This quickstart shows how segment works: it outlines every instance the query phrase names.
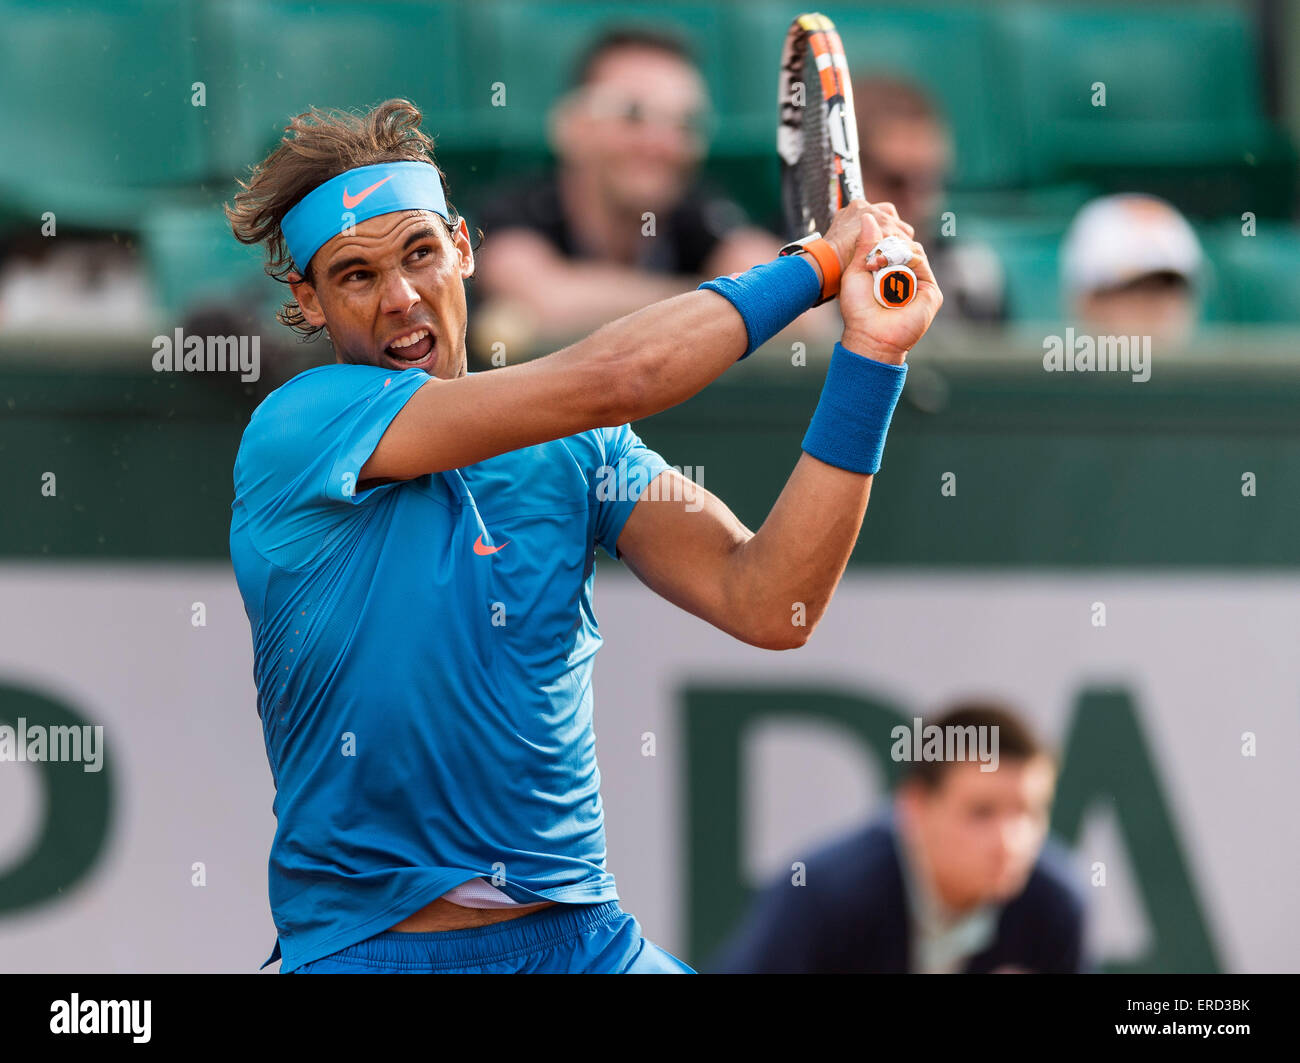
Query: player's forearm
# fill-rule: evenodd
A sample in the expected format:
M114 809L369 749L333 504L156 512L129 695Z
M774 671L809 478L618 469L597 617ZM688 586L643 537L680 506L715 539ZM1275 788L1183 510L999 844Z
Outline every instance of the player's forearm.
M757 533L735 552L746 609L768 644L787 648L802 644L822 617L847 564L861 528L875 471L879 469L887 430L904 378L904 351L888 349L868 334L846 329L842 348L835 350L819 402L802 444L804 452L771 512Z
M802 255L779 258L734 276L716 278L701 285L701 289L642 310L591 337L598 346L613 346L615 361L623 365L632 396L629 420L653 413L688 399L740 358L747 356L815 304L822 293L822 274Z
M732 562L738 570L736 585L742 588L743 608L770 644L792 647L802 644L826 611L857 540L868 503L873 476L846 471L803 453L768 517L754 535L734 552Z
M746 350L748 341L745 323L729 301L714 292L705 290L686 293L639 310L599 329L570 349L573 353L590 352L592 356L605 358L611 372L617 375L627 396L622 413L625 421L633 421L671 407L693 396L733 365Z

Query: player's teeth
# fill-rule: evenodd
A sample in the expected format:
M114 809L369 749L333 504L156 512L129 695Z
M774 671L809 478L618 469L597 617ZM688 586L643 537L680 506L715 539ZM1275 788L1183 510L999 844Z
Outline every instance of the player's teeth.
M422 330L405 341L395 341L390 345L394 348L403 348L408 347L418 342L427 336L427 330Z

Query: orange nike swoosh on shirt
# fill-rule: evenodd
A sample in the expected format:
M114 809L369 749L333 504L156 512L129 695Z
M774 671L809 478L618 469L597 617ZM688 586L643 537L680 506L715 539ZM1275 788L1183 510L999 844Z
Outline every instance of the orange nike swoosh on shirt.
M358 205L374 191L383 184L390 180L393 175L391 174L384 178L354 196L350 195L345 188L343 192L342 199L345 209L352 209Z
M482 536L480 534L473 546L474 552L478 555L488 555L493 554L508 545L508 541L496 547L485 546L482 542Z

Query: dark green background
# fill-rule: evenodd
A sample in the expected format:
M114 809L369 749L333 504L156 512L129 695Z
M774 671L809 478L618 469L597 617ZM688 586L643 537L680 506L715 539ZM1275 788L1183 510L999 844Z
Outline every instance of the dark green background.
M1261 340L1231 332L1212 348L1218 361L1157 359L1150 381L1136 384L1123 374L1045 373L1039 347L1002 340L986 347L998 360L916 351L853 563L857 565L1172 566L1271 566L1300 564L1300 357L1291 362L1286 343L1273 345L1282 357L1260 361ZM0 557L214 559L226 557L234 456L257 391L230 375L156 374L148 369L151 349L143 342L117 354L143 371L82 368L53 349L37 361L31 348L0 347L0 359L24 355L29 367L0 371L0 465L5 481ZM821 389L825 365L790 366L789 349L773 345L733 368L699 396L636 425L645 440L675 465L703 467L702 484L726 501L751 529L760 525L801 453L798 446ZM1257 476L1257 496L1243 498L1241 476L1248 470ZM57 496L41 495L42 473L57 474ZM940 494L943 473L956 473L956 497Z

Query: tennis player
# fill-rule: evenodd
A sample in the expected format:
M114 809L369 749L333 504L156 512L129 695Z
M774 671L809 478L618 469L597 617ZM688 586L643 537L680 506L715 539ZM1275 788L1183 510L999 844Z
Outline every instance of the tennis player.
M911 240L912 230L888 204L852 203L819 243L633 313L554 355L486 372L466 372L466 280L474 273L474 250L412 103L392 99L364 116L314 110L295 119L226 210L237 239L267 245L268 273L292 286L280 320L306 335L327 331L335 362L305 371L272 393L251 416L236 458L230 551L252 632L259 713L277 794L268 888L278 936L272 956L285 972L690 972L690 967L644 938L607 869L593 726L592 669L601 640L592 606L594 546L625 562L649 588L741 641L772 650L801 646L826 609L858 534L910 349L942 303L921 247L913 244L920 292L907 308L883 310L872 297L871 248L885 234ZM688 399L816 303L838 291L845 327L795 469L767 520L755 534L704 488L670 482L678 475L628 424ZM804 603L806 627L792 624L795 603Z

